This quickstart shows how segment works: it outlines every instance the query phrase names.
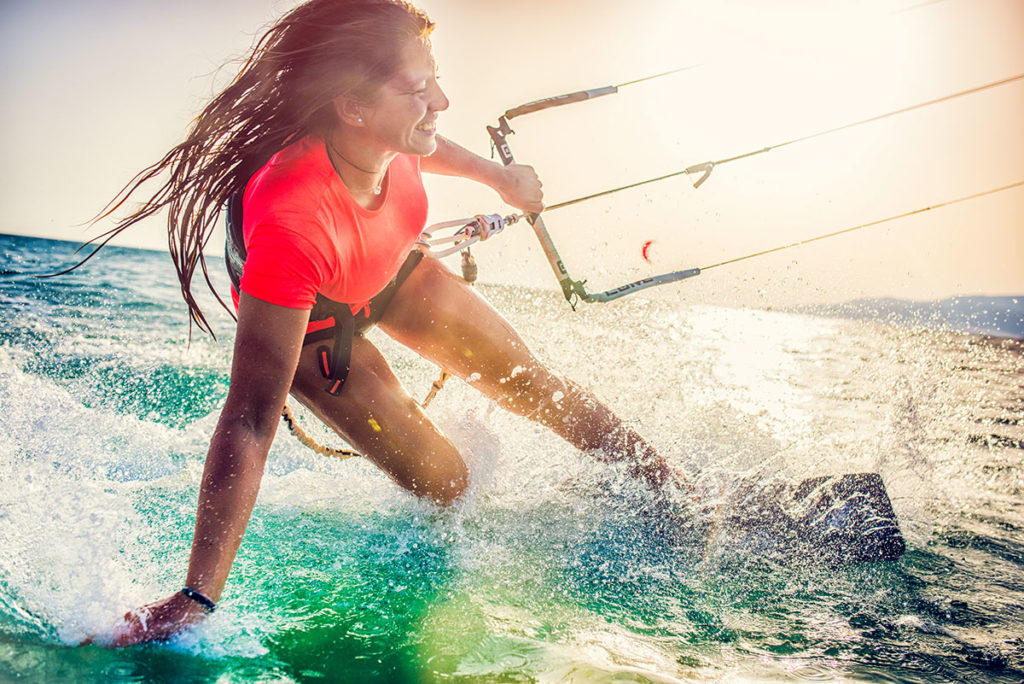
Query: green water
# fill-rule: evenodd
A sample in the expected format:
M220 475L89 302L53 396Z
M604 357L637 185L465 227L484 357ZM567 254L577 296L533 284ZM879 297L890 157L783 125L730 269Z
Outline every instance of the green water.
M764 471L795 478L826 472L879 471L885 479L910 548L901 560L829 570L814 561L765 556L724 538L684 542L665 531L639 491L618 471L577 452L532 423L501 413L462 383L451 382L428 411L465 454L473 476L468 497L452 510L439 510L399 490L365 461L332 461L308 452L281 430L275 442L258 502L220 607L204 624L171 642L116 651L74 645L88 634L107 628L125 611L180 588L187 560L203 456L227 387L231 332L227 314L213 314L221 341L197 338L187 346L187 326L165 255L113 249L91 268L59 280L37 281L29 275L66 262L69 244L0 236L3 339L0 349L0 601L0 680L51 682L520 682L754 681L800 679L863 681L1019 681L1024 675L1024 558L1019 385L1024 373L1020 342L786 314L637 301L567 317L555 294L487 287L483 290L552 365L592 387L681 465L734 473ZM414 396L425 394L437 370L377 334L379 343ZM332 438L301 416L318 439Z

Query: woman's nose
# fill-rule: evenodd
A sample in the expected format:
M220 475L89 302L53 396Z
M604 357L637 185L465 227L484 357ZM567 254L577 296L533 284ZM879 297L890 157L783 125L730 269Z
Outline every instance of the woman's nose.
M436 86L434 97L430 107L435 111L444 111L449 107L450 102L440 85L435 82Z

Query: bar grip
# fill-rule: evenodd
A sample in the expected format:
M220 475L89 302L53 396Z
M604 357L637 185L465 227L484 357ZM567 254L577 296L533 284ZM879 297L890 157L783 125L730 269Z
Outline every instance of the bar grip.
M509 119L553 107L570 104L606 95L617 93L618 89L615 85L598 88L545 98L527 103L506 111L504 117Z

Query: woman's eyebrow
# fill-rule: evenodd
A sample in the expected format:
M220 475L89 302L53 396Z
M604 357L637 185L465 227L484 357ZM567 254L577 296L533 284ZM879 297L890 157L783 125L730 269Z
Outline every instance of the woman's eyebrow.
M424 82L429 80L436 75L436 69L429 70L425 69L408 77L400 76L396 79L398 86L411 88L419 85Z

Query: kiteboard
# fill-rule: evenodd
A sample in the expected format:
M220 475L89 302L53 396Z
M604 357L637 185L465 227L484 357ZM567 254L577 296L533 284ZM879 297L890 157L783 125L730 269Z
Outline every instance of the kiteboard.
M746 551L794 561L802 561L834 567L868 562L897 560L907 547L881 475L869 472L809 478L795 484L778 481L768 482L749 479L734 483L716 504L714 513L706 517L708 521L705 531L710 536L729 540L729 545Z

